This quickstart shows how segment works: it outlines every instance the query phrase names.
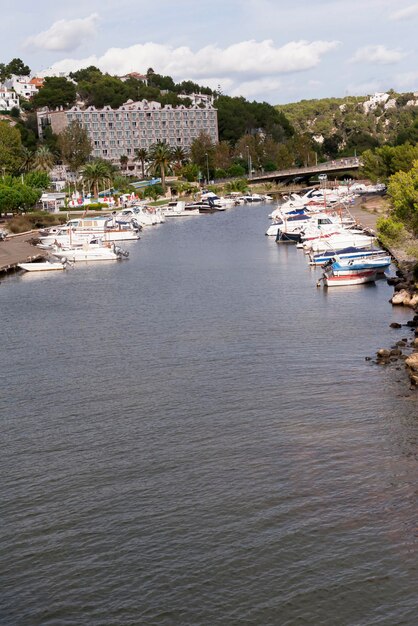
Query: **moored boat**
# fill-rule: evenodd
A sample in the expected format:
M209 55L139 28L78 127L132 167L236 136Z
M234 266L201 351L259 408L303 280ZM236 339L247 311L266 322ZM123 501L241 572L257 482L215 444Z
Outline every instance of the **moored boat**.
M67 263L66 257L62 257L61 261L55 261L57 262L47 260L24 263L20 263L16 266L28 272L51 271L62 270L66 269Z
M73 262L88 261L120 260L129 256L129 252L122 249L114 244L104 244L100 241L95 242L87 242L81 246L72 248L70 247L61 249L56 246L51 253L54 256L58 258Z
M381 256L383 257L371 258L366 257L355 259L338 259L333 261L329 261L325 266L329 265L335 275L346 275L355 272L359 272L367 270L374 270L378 273L383 273L390 265L392 259L388 256Z
M324 272L322 279L324 283L324 286L331 287L338 286L342 286L357 285L375 281L377 273L375 269L355 272L354 270L351 274L337 275L332 272L334 271Z
M337 256L341 259L349 259L377 257L386 256L386 253L381 248L373 247L366 247L364 248L352 246L343 248L330 250L326 252L310 255L310 265L322 265L331 259Z

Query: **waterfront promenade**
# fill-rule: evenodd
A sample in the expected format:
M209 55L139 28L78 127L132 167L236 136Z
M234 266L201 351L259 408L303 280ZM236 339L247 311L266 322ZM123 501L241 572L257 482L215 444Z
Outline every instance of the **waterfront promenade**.
M10 236L4 241L0 242L0 273L15 269L18 263L28 262L45 257L46 253L30 244L29 241L37 235L37 231L32 231L32 232L14 236Z

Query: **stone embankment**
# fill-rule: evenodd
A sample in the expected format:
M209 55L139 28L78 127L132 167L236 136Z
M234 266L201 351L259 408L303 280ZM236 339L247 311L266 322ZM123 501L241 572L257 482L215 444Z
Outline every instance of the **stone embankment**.
M411 308L414 312L413 318L404 325L414 332L414 338L409 341L405 338L397 342L390 351L382 349L378 351L376 362L382 364L398 360L399 358L403 359L412 385L418 386L418 286L414 272L414 264L410 263L404 264L397 270L396 277L388 278L388 283L394 286L394 294L390 301L393 306L403 306ZM400 328L401 324L392 323L391 328Z
M8 235L6 239L0 242L0 274L17 269L18 263L29 262L46 257L46 252L34 247L30 242L38 233L38 231L33 231L17 235Z
M394 293L389 302L394 306L402 306L410 308L414 313L413 318L403 325L396 322L390 324L391 328L407 330L414 333L413 337L403 337L392 345L390 349L383 348L377 351L375 362L380 365L395 364L398 370L403 362L405 366L412 386L418 389L418 282L414 273L416 262L407 255L404 249L390 249L389 251L397 266L396 276L387 279L388 284L394 287ZM377 218L386 213L386 202L384 198L376 196L367 200L362 199L351 211L358 221L371 230L375 230ZM366 360L373 360L368 356Z

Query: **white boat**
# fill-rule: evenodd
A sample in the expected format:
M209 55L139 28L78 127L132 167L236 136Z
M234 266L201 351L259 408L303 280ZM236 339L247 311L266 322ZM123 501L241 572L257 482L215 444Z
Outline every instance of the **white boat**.
M376 238L362 234L352 234L348 233L343 233L329 236L329 237L324 236L304 243L303 246L306 252L314 252L312 253L322 252L328 250L335 250L348 247L370 247Z
M200 215L199 209L186 209L186 203L183 201L174 202L169 202L167 206L163 207L162 208L165 217L187 217L193 215Z
M242 196L242 197L246 203L262 202L265 198L262 195L255 193L251 194L249 194Z
M330 287L339 286L344 286L364 284L369 282L373 282L376 280L377 272L376 270L365 270L349 274L339 275L334 274L332 271L324 273L322 279L324 283L324 286Z
M51 271L62 270L66 269L66 258L59 261L53 262L46 260L37 262L19 263L18 267L28 272Z
M210 191L202 192L201 197L201 201L206 201L210 199L216 204L226 207L231 207L236 204L236 200L232 197L222 196L221 197Z
M97 243L87 242L80 247L66 248L60 248L56 247L52 250L51 254L56 257L68 261L74 262L89 261L118 260L129 257L129 252L123 250L114 244L102 244L99 240Z
M40 238L41 246L46 247L53 245L57 242L64 244L82 242L91 239L91 237L99 237L104 241L112 241L135 240L139 239L139 235L140 225L133 223L120 223L115 220L114 216L105 216L93 218L78 218L70 220L58 230Z

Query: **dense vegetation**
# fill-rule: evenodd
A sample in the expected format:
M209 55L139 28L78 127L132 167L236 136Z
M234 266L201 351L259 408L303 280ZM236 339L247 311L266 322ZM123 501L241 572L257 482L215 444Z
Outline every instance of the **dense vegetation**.
M330 98L317 100L304 100L291 104L275 107L285 115L298 133L305 134L317 141L322 154L329 158L357 154L386 144L399 145L408 141L415 144L418 139L418 106L411 105L412 101L417 103L418 99L413 93L398 94L391 90L388 94L388 103L381 103L369 108L363 104L370 99L365 97Z

